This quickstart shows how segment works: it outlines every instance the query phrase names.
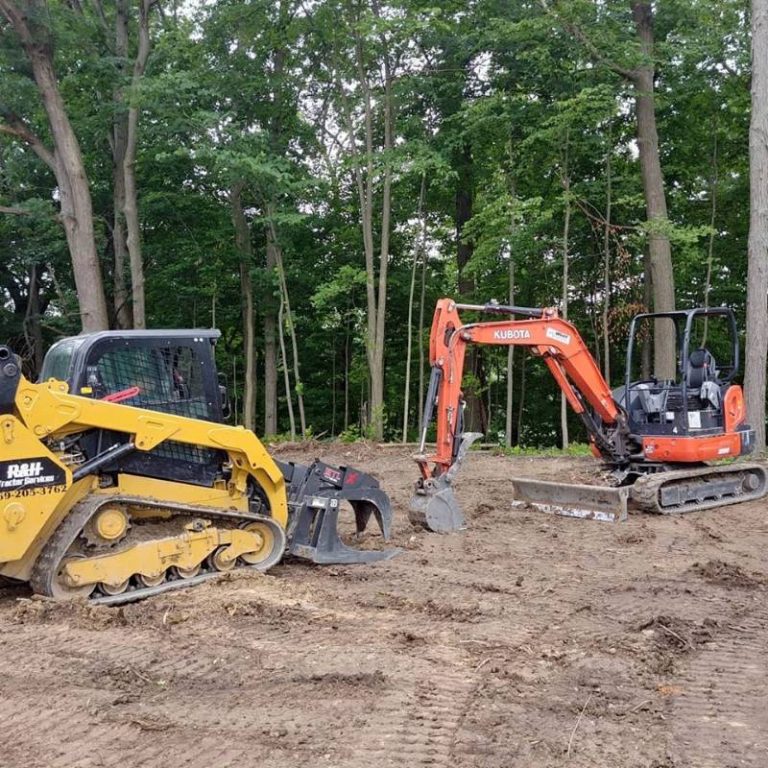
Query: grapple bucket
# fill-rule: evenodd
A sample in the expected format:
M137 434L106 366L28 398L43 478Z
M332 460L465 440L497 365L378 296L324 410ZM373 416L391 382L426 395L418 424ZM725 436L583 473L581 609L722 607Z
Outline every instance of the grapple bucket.
M525 478L511 478L515 500L527 503L545 511L560 515L613 522L626 520L629 491L629 487L608 487L557 483Z
M391 536L392 514L390 500L373 477L349 467L334 467L317 460L310 466L279 462L287 483L289 500L288 553L322 564L341 564L368 563L392 558L399 553L400 549L362 550L345 545L338 534L338 522L341 503L347 501L354 511L357 536L364 532L371 518L375 519L385 541Z

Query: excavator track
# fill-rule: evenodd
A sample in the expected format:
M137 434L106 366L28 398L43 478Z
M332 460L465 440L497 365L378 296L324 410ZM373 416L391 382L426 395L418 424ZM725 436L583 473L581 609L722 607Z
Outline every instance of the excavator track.
M266 571L280 560L285 549L286 539L284 529L271 518L260 515L187 505L175 505L162 501L130 496L98 496L85 499L76 505L58 527L43 549L34 566L29 582L35 593L58 599L87 597L90 604L115 605L136 601L169 591L191 587L216 578L232 570L215 568L209 556L200 566L200 571L194 575L181 576L173 567L167 568L159 584L142 584L134 575L124 590L111 594L93 584L75 588L61 582L60 573L65 564L72 558L88 557L81 552L73 551L88 524L102 507L121 504L170 511L177 517L193 518L200 517L239 526L257 523L266 526L274 538L268 555L260 562L253 564L244 563L239 557L234 567L237 571ZM119 549L129 548L134 543L129 541Z
M642 511L659 514L680 514L725 506L761 498L768 492L768 478L765 467L758 464L735 463L730 465L712 466L696 469L671 470L646 475L638 479L631 487L631 499Z

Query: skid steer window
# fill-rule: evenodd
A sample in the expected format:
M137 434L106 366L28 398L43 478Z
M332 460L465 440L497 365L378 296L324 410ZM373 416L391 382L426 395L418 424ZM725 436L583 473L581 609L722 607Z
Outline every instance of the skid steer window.
M139 392L131 401L132 405L149 408L157 406L170 400L171 387L157 351L150 348L117 348L109 351L102 355L95 366L89 366L88 383L93 389L97 397L102 397L138 386Z
M205 347L200 346L175 344L160 340L107 342L95 347L89 355L86 366L88 383L93 391L93 397L100 398L135 387L139 392L123 402L127 405L181 416L213 421L219 420L211 398L206 391ZM179 467L186 467L193 477L199 472L191 467L218 466L217 451L169 440L151 451L151 455L140 455L124 460L124 466L132 466L131 462L142 462L142 471L162 477L166 476L164 466L168 464L168 472L179 472Z
M95 397L100 398L135 387L139 391L127 404L168 413L196 418L213 419L205 389L204 369L193 348L188 346L147 345L143 346L110 347L88 361L88 384L92 387Z
M40 375L40 381L45 382L52 378L57 380L69 382L70 378L73 358L75 352L82 342L76 339L66 339L52 346L45 357Z

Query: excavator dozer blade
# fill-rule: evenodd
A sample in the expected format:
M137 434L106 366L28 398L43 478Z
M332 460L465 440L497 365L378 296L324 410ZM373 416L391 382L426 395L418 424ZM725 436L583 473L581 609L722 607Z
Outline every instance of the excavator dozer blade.
M461 510L452 488L448 482L441 477L434 481L430 488L420 489L411 497L408 517L412 524L439 533L446 533L461 530L467 527L465 518Z
M367 563L389 559L400 553L401 549L366 550L350 547L341 540L338 530L339 514L342 502L348 502L354 513L357 537L365 531L371 518L375 520L385 542L391 537L392 513L390 500L373 477L348 467L334 467L317 460L310 466L278 462L287 482L290 509L287 552L319 564L344 564Z
M544 511L566 516L612 522L626 521L629 487L608 487L557 483L524 478L511 478L514 499L534 506Z

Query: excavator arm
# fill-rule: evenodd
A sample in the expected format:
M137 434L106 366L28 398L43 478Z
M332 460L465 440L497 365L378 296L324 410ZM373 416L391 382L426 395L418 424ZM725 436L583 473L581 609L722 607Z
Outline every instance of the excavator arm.
M430 363L432 367L430 390L422 430L420 452L424 450L427 430L436 406L437 441L435 455L418 460L424 477L439 475L448 470L455 461L461 436L461 415L463 400L461 387L466 349L469 344L525 347L545 362L572 409L584 418L590 437L600 454L614 459L616 452L606 428L614 428L622 422L623 414L613 399L612 393L592 355L575 327L559 317L555 308L538 309L495 305L460 305L449 299L442 299L437 302L430 338ZM461 324L459 309L529 317L524 320L508 319L488 322Z
M525 347L545 362L574 412L580 415L587 429L594 453L615 465L629 461L628 435L625 416L613 398L612 393L595 360L575 327L558 316L556 308L534 308L503 306L493 303L482 305L463 305L445 297L437 302L430 337L430 362L432 370L424 415L419 452L416 458L421 474L412 504L411 520L435 530L453 530L463 524L463 518L453 497L450 484L469 447L480 435L463 431L463 395L461 389L466 349L469 344ZM501 320L463 324L459 314L460 309L507 316ZM436 419L436 446L434 455L425 455L427 431L434 415Z

